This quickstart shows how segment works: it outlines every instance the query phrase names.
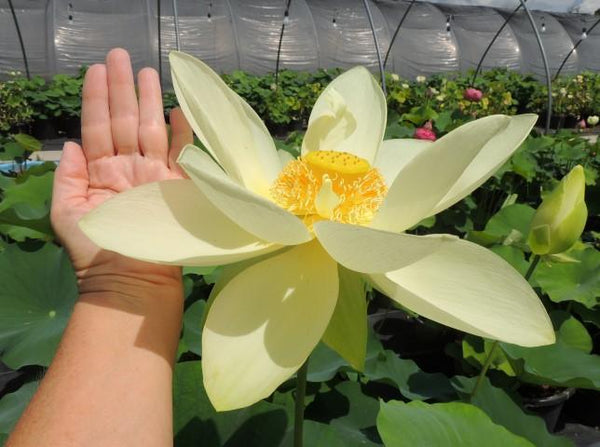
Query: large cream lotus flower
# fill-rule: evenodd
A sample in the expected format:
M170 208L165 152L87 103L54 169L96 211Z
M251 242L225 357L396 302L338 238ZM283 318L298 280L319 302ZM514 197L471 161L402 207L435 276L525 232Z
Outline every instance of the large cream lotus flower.
M181 265L230 265L214 288L202 336L204 387L217 410L241 408L266 397L299 369L321 338L357 368L363 367L366 342L366 310L363 277L400 304L424 316L463 331L524 346L548 345L554 341L552 326L544 308L529 284L506 262L485 248L449 235L416 236L404 233L409 227L461 200L484 182L506 160L530 132L536 116L491 116L466 124L433 143L420 140L382 140L386 123L386 102L381 89L365 68L354 68L339 76L324 91L313 108L299 160L278 152L266 128L254 111L202 62L184 53L170 54L174 88L185 115L209 153L191 145L183 149L178 161L190 178L143 185L116 196L84 217L79 225L97 245L140 260Z

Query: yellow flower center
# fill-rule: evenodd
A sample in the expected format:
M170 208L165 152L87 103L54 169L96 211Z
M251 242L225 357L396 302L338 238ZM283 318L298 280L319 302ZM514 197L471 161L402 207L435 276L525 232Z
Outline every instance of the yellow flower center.
M302 216L308 226L320 219L326 219L353 224L365 224L371 221L382 202L387 192L385 181L377 169L371 167L367 160L345 152L335 151L313 151L302 157L287 164L281 172L271 188L271 195L277 204L296 215Z

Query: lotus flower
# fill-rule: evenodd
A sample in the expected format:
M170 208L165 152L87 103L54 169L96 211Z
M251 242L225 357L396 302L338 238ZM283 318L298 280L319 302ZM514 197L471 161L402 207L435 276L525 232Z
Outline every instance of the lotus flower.
M464 91L463 95L464 99L474 102L478 102L482 100L483 94L480 90L473 88L468 88Z
M599 117L596 115L592 115L587 117L587 124L592 127L596 125L600 122L600 117Z
M577 165L562 179L555 189L546 196L534 215L528 240L532 253L540 255L557 254L567 250L579 239L585 227L587 219L587 209L585 201L585 174L582 165Z
M582 119L577 122L575 127L578 129L582 130L587 128L586 120L584 119Z
M85 216L79 224L86 234L101 247L138 259L169 264L206 266L228 264L212 292L202 338L203 385L217 410L241 408L263 399L297 371L321 339L359 369L364 365L366 341L366 307L363 277L398 302L421 315L464 331L525 346L545 345L555 341L551 323L534 290L507 262L481 246L447 235L414 236L404 231L462 199L485 181L520 144L536 121L536 116L492 116L466 124L433 143L420 140L382 140L386 124L386 99L377 83L365 68L354 68L339 76L325 89L313 108L299 159L277 152L268 130L253 110L207 66L187 54L175 52L170 55L174 87L183 111L207 152L189 144L177 160L190 177L143 185L118 195Z

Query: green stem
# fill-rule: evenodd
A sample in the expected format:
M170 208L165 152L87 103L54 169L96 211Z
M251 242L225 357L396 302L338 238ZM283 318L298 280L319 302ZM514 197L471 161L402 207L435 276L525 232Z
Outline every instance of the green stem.
M297 380L295 400L295 410L294 433L294 447L303 447L303 432L304 410L304 403L305 399L308 365L308 358L298 371L297 374Z
M474 398L477 392L480 387L484 377L485 377L488 370L491 365L495 351L499 343L498 341L494 341L492 347L489 352L482 369L478 377L474 387L470 395L470 399Z
M486 376L488 370L491 365L495 351L500 343L496 340L493 344L485 360L483 367L480 372L474 387L470 395L470 399L474 398L477 392L480 387L484 377ZM531 263L525 275L525 279L529 281L539 262L541 258L540 255L534 255Z
M525 275L525 278L528 282L531 277L537 266L541 258L540 255L534 255L533 259L530 265L528 270Z

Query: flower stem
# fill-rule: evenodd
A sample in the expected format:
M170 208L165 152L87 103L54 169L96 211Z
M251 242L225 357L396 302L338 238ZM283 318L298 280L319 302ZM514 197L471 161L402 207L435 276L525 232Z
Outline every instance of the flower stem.
M528 282L531 277L537 266L541 258L540 255L534 255L533 259L530 265L528 270L525 275L525 278Z
M486 358L483 366L478 376L477 380L473 389L470 395L470 399L474 398L477 392L480 387L484 377L486 376L488 370L491 365L493 358L495 352L499 343L496 339L493 344ZM534 255L531 263L524 277L528 282L531 277L537 266L541 258L540 255Z
M470 395L470 400L474 398L477 392L480 387L484 377L485 377L488 370L491 365L495 351L499 343L496 339L493 344L487 356L483 367L480 372L474 387Z
M304 403L306 391L306 387L308 366L308 358L298 371L297 374L297 380L295 400L295 410L294 433L294 447L303 447L303 432L304 410Z

